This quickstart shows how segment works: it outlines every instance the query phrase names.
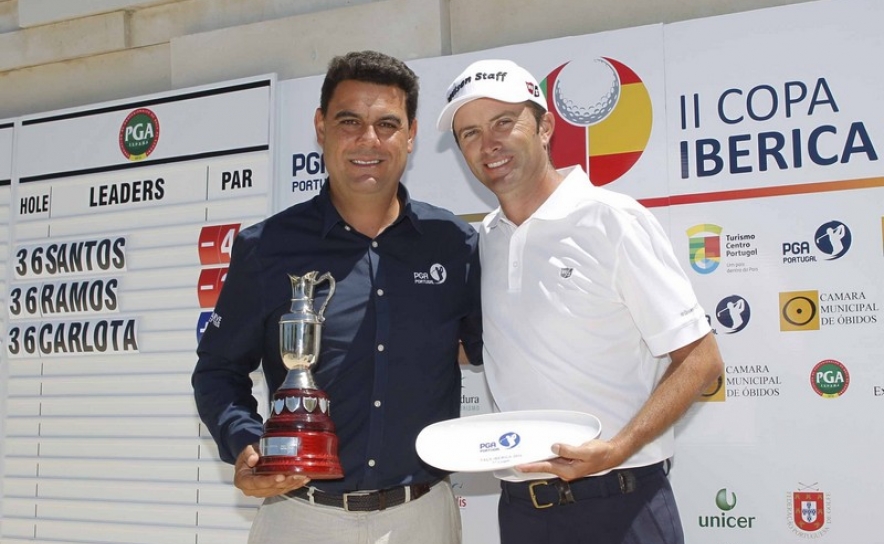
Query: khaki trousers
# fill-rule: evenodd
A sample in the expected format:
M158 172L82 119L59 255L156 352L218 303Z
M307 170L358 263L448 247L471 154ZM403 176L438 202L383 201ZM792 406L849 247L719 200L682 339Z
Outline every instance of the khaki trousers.
M281 496L266 499L259 509L253 522L247 544L462 544L462 532L460 512L449 483L443 480L431 488L427 494L415 500L385 510L373 512L348 512L338 508L311 504L305 500Z

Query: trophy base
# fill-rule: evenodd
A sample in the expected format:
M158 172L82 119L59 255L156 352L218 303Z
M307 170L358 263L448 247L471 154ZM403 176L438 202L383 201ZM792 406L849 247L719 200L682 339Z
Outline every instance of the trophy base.
M290 475L300 475L305 476L313 480L325 480L338 479L343 477L343 472L341 466L337 464L306 463L301 459L262 457L258 464L254 469L254 474L265 475L273 475L277 474Z
M287 475L296 474L319 480L326 479L337 479L343 477L343 471L337 456L337 438L334 434L326 432L302 432L291 435L283 436L262 436L260 443L261 456L253 472L262 475L283 474Z

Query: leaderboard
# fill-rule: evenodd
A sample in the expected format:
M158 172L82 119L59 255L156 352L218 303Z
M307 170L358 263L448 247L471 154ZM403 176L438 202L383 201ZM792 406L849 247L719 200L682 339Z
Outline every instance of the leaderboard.
M120 318L117 314L119 307L119 274L126 271L126 237L118 236L69 242L38 244L17 248L12 263L16 279L32 280L10 288L8 303L10 318L40 319L44 318L92 315L101 316L93 319L26 321L11 326L7 333L8 352L11 357L37 354L44 356L78 353L138 352L136 321L134 317Z
M2 521L0 541L57 542L75 534L82 541L136 542L146 533L168 542L196 541L237 542L248 525L246 516L230 516L231 501L205 505L207 498L231 490L196 414L190 382L199 338L207 325L225 279L233 241L240 230L265 218L271 211L272 96L276 78L266 76L29 117L15 122L14 173L0 188L7 215L5 314L2 349L8 363L6 417L3 428ZM143 502L133 509L130 497Z

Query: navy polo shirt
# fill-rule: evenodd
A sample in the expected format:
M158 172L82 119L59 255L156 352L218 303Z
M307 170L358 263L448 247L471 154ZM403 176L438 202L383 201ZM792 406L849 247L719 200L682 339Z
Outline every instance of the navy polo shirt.
M192 381L199 414L217 443L222 460L232 464L246 445L258 443L263 430L249 375L262 364L270 395L278 389L286 375L279 351L279 318L290 310L292 291L289 274L300 276L310 271L329 272L336 282L336 289L326 308L318 362L312 370L317 386L329 395L331 416L339 439L339 456L345 474L342 480L314 481L311 485L336 493L435 481L446 474L422 463L415 451L415 437L425 425L459 416L461 376L457 361L458 339L463 341L472 362L481 364L481 326L477 235L471 226L445 210L411 199L401 183L398 191L403 210L397 220L373 240L348 227L330 201L328 181L317 196L241 231L234 242L229 270L215 309L215 315L200 342ZM322 282L314 294L316 311L328 296L328 282Z

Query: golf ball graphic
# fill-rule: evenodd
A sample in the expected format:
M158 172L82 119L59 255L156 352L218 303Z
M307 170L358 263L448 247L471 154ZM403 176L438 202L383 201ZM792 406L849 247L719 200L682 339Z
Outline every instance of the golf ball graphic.
M648 146L653 122L653 108L650 95L642 79L631 67L612 57L582 58L562 62L546 75L541 85L547 99L547 105L556 120L555 132L551 140L550 151L552 162L559 167L578 164L586 171L593 185L603 186L616 180L631 170Z
M620 97L621 87L619 78L613 66L604 59L597 58L590 62L573 61L564 66L556 80L553 93L555 107L562 118L572 125L586 127L593 125L607 118L616 106Z

